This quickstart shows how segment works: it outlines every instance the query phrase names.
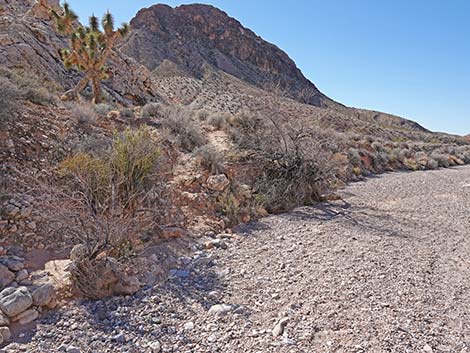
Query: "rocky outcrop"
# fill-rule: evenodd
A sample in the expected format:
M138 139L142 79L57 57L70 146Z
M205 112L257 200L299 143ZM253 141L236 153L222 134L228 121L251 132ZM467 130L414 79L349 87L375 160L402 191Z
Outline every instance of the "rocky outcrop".
M166 5L157 5L140 10L130 23L132 32L122 45L121 50L152 70L162 71L160 65L169 66L168 61L174 63L184 72L190 72L197 77L203 76L204 65L210 65L254 85L263 88L273 88L277 86L288 95L300 101L320 106L329 104L333 102L321 93L310 81L306 79L287 54L274 45L264 40L219 9L208 5L194 4L172 8Z
M42 0L37 3L32 0L26 0L10 2L0 1L0 5L6 10L0 14L0 66L22 68L35 73L40 77L48 81L56 83L66 89L70 89L77 83L81 76L79 72L65 69L59 55L59 50L68 46L66 39L55 31L53 22L48 16L43 4L49 1L49 6L57 6L56 1ZM151 74L145 67L118 51L115 51L108 66L111 72L111 78L104 83L104 88L111 97L123 103L138 103L158 99L150 81Z

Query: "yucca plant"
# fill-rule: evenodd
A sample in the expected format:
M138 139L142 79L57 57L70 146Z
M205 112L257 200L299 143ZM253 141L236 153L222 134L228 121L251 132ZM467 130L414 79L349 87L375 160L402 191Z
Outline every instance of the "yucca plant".
M114 19L112 15L109 11L104 15L100 25L98 18L93 15L89 18L89 22L88 26L81 25L78 21L78 17L66 1L63 5L63 10L61 14L51 9L51 13L56 22L57 30L61 33L70 37L70 48L62 49L60 54L65 66L67 69L74 68L84 72L84 76L74 89L66 92L62 97L63 100L70 100L77 99L79 93L85 89L89 82L91 82L93 91L93 100L96 105L101 102L101 81L109 77L107 69L105 65L111 54L114 46L117 40L127 35L129 28L128 24L124 24L115 31L114 24Z

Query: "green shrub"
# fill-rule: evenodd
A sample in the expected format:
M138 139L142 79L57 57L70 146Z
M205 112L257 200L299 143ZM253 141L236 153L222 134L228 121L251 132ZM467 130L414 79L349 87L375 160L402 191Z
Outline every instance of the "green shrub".
M437 152L435 152L431 154L430 158L436 161L437 162L439 167L441 167L446 168L450 166L450 164L448 156L444 154Z

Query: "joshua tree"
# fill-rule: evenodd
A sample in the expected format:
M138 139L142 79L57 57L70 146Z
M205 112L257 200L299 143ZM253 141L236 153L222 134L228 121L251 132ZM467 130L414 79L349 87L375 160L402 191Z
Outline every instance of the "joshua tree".
M129 28L127 24L123 24L119 29L114 30L114 20L112 14L108 11L103 17L101 30L98 18L93 15L89 18L89 26L83 26L77 21L78 17L66 2L63 5L63 13L60 14L53 10L50 11L56 22L58 31L70 37L70 48L61 50L61 56L65 66L68 69L74 67L84 72L84 76L74 89L66 92L60 99L69 100L77 99L80 92L84 90L88 83L91 82L93 91L93 100L95 104L100 103L101 99L101 80L108 79L108 73L105 65L111 54L114 45L118 39L124 37L128 32Z

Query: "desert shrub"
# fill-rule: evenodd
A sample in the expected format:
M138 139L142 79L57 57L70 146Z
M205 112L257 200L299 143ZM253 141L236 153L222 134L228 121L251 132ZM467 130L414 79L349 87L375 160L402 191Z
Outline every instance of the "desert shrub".
M195 150L194 153L198 159L201 166L212 174L214 175L223 173L225 169L223 156L211 145L204 145Z
M321 186L324 181L324 175L317 162L304 156L290 153L275 160L267 161L264 166L261 178L256 182L255 187L256 191L261 195L264 207L271 212L277 212L287 210L299 205L307 205L321 199Z
M0 125L4 122L10 120L15 113L16 109L17 103L21 98L21 95L16 85L14 84L8 79L4 77L0 77Z
M408 170L415 171L419 169L419 167L416 161L412 158L405 158L403 162L404 165Z
M69 102L65 105L69 110L72 118L74 118L79 124L84 125L93 124L97 121L98 117L94 109L93 105L87 102Z
M178 146L188 151L193 151L194 149L203 145L207 142L199 127L191 118L192 113L188 110L181 107L173 106L166 109L166 115L162 122L162 128L167 130L167 139L174 143Z
M135 113L133 109L129 108L125 108L120 111L120 116L122 117L129 118L133 118L135 117Z
M429 159L428 159L427 163L426 168L429 169L433 170L439 168L439 163L435 160L431 158Z
M199 109L201 110L197 111L196 116L199 121L206 121L210 114L210 112L204 109Z
M207 119L207 123L215 128L219 130L225 127L225 126L227 122L227 118L225 114L219 113L212 113Z
M449 159L447 155L437 152L433 152L430 157L431 159L435 160L438 164L439 168L440 167L446 168L450 166Z
M348 151L348 156L350 163L354 166L360 166L361 164L361 157L359 151L355 148L350 148Z
M162 186L158 179L158 162L160 154L159 146L151 131L147 127L136 130L129 129L114 135L111 146L105 154L98 156L88 153L79 153L68 158L59 165L61 180L60 190L52 200L42 200L43 204L50 205L48 216L51 232L65 232L76 243L83 244L83 254L71 269L71 276L74 281L74 287L88 297L98 297L102 291L92 279L93 267L103 263L98 259L104 256L111 261L118 260L121 264L134 254L134 248L141 235L149 231L154 232L158 222ZM51 194L50 189L45 195Z
M162 115L164 110L164 105L160 103L152 102L150 102L145 105L142 109L141 117L143 118L158 117Z
M113 110L113 108L111 105L104 103L99 103L101 104L97 104L94 106L94 110L98 115L103 116L107 115L109 112Z
M372 159L373 167L376 172L382 172L387 169L390 159L388 155L384 150L380 149L374 153Z

